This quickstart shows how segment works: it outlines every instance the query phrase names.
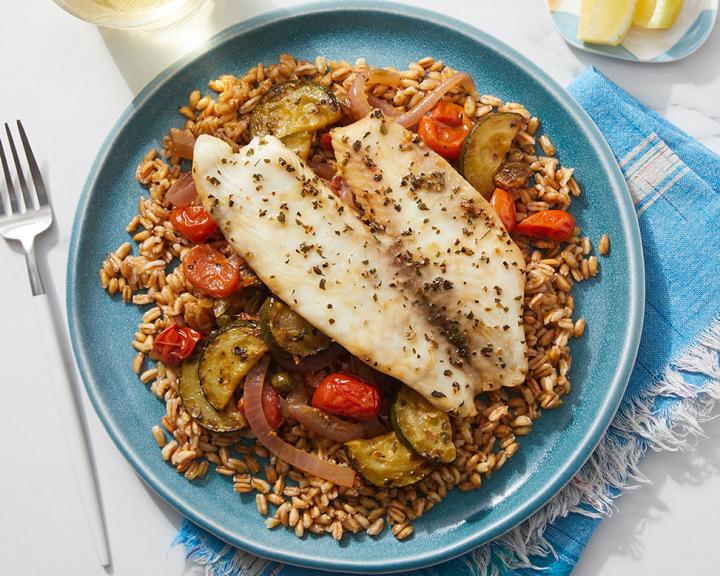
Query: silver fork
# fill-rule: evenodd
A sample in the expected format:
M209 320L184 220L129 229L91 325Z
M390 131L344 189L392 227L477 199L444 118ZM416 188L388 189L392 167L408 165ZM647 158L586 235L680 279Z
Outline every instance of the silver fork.
M0 192L0 235L7 240L19 242L24 249L33 298L38 317L40 334L44 345L51 382L60 413L62 424L76 479L100 563L104 566L109 565L109 553L96 478L81 413L70 372L60 347L58 334L64 333L55 324L48 297L45 290L35 256L35 238L51 226L53 218L52 210L41 174L22 124L18 119L17 126L34 187L30 187L25 180L23 166L9 126L5 122L5 129L19 189L15 187L5 152L0 139L0 158L7 190L7 198Z

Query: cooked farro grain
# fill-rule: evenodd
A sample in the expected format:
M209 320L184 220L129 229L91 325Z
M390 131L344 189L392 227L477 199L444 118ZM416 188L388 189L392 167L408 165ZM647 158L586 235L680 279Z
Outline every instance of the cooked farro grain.
M257 493L256 496L256 507L259 513L264 516L268 514L268 503L267 499L263 493Z
M544 152L548 156L553 156L556 152L555 146L554 146L549 137L544 133L539 140L540 145Z
M598 252L602 255L607 255L610 250L610 240L608 235L606 234L601 236L598 246Z
M139 378L142 383L146 384L156 379L158 374L158 368L151 368L142 373Z
M593 277L597 275L598 271L598 261L596 256L590 256L588 260L588 264L589 272L590 276Z
M272 517L271 518L267 518L265 521L265 525L268 529L272 529L282 524L282 523L279 519Z
M152 433L159 447L162 448L166 445L166 438L164 433L161 427L155 424L152 429Z
M151 431L161 450L161 457L189 479L204 477L212 462L217 473L231 477L235 493L256 493L256 506L269 530L283 524L302 538L306 531L342 540L344 533L364 530L373 537L382 533L389 522L393 536L401 540L412 536L412 522L426 513L455 487L464 491L476 489L521 448L518 438L529 434L544 409L557 408L571 388L568 372L571 362L568 340L584 335L585 319L573 321L574 303L571 293L573 284L598 274L598 263L589 240L577 231L565 245L519 237L516 241L526 257L527 273L523 316L529 357L529 375L523 386L486 393L476 398L478 416L452 419L457 458L414 485L389 489L374 487L359 478L351 490L299 473L260 447L245 444L246 432L223 435L208 432L198 426L184 409L178 396L176 371L159 362L143 371L146 355L152 352L155 335L174 322L207 332L214 324L213 301L189 285L176 261L182 261L192 244L174 231L164 194L181 174L181 160L174 152L171 138L164 137L160 148L150 149L136 170L137 180L148 189L148 195L138 199L138 212L125 226L135 245L127 241L108 255L99 272L101 286L112 296L120 294L125 302L152 306L144 313L131 346L137 351L131 368L166 405L166 415ZM248 116L265 93L275 84L300 77L314 79L344 101L357 73L370 69L361 58L354 65L317 56L313 62L300 61L284 53L275 65L258 64L243 76L223 75L209 81L210 94L195 89L179 109L184 133L193 137L206 133L222 138L236 150L249 141ZM526 187L515 192L517 220L543 209L566 209L581 192L572 169L561 166L548 134L535 138L541 121L521 104L486 95L468 94L459 86L444 98L462 105L467 115L480 118L495 110L513 111L527 119L508 156L510 160L527 162L534 177ZM411 108L455 70L428 56L400 71L400 86L371 85L372 94L392 104L401 112ZM343 445L312 437L302 426L287 424L282 430L283 438L297 447L339 462L347 462ZM333 164L335 160L315 145L310 159ZM598 253L607 255L611 246L607 234L598 241ZM219 237L214 245L229 254L227 244ZM168 442L165 431L174 437Z

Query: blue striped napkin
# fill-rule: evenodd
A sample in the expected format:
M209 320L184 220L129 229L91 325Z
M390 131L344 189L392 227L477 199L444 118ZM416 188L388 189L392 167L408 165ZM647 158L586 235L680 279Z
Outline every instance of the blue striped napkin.
M590 67L570 86L570 92L592 117L606 138L626 178L636 208L641 230L646 270L646 307L643 333L636 365L620 410L595 453L570 484L539 512L503 537L467 555L432 568L413 572L412 576L534 575L540 573L555 576L570 574L595 529L623 488L642 479L637 467L647 450L679 450L695 438L720 395L720 272L720 255L716 245L720 230L720 158L628 95L595 69ZM314 572L267 561L236 551L186 520L173 543L185 545L187 558L205 566L210 576L308 576Z

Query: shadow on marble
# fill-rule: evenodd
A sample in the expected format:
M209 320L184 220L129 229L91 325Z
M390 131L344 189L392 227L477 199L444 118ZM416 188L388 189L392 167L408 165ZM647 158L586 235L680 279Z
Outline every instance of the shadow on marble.
M720 52L720 26L715 26L705 44L696 52L685 59L670 63L656 64L639 63L612 59L582 51L574 47L570 47L575 56L586 65L593 65L614 81L653 109L663 111L671 104L673 86L682 83L690 83L701 87L720 78L720 60L717 56ZM685 101L672 101L673 105L691 110L707 107L707 103L696 103L689 99ZM631 72L634 83L629 84L626 79Z
M131 92L136 95L158 74L170 65L190 52L201 47L215 34L233 24L250 18L260 13L277 8L274 3L261 0L245 0L241 2L233 2L226 0L206 0L191 14L182 20L166 27L137 30L117 30L100 28L99 32Z
M612 530L599 530L593 538L602 537L606 555L587 554L582 558L582 576L598 576L604 573L606 562L613 557L628 557L635 561L642 561L645 551L641 537L649 525L665 521L672 511L660 495L664 486L671 482L690 489L708 483L720 475L720 418L714 418L703 425L705 436L699 440L695 449L691 451L649 453L641 465L641 470L649 482L641 484L616 500L617 508L614 513L622 515L626 518L639 518L636 522L614 522ZM593 550L592 539L589 550Z

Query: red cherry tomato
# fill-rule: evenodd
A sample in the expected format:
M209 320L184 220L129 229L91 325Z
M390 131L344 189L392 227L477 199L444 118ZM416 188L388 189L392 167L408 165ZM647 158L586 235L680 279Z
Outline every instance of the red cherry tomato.
M458 159L465 139L473 127L473 123L465 114L462 106L449 102L441 101L433 108L429 114L422 117L419 124L418 133L427 145L433 150L447 159Z
M212 297L226 297L236 292L240 287L240 280L239 267L236 259L229 259L213 247L207 244L199 244L190 250L183 262L183 270L188 281L195 287Z
M189 205L191 206L177 207L171 211L170 218L175 228L181 232L187 239L193 242L198 243L205 241L217 228L217 226L205 209L201 206Z
M357 377L342 373L333 373L322 379L318 385L312 397L312 406L334 415L362 420L373 418L379 412L381 400L380 393L376 387L361 380Z
M202 334L189 327L180 327L175 323L162 331L155 339L153 344L152 355L156 358L161 360L168 365L174 365L179 363L189 357L192 353L198 341L202 338Z
M458 127L463 125L465 119L464 110L462 106L450 102L440 101L433 109L430 114L431 117L438 122L448 125L446 126Z
M575 218L569 213L562 210L544 210L534 214L517 224L514 232L537 238L548 239L557 242L562 242L567 240L572 236L575 225Z
M281 410L279 400L279 396L276 390L271 384L269 380L266 380L263 385L262 396L262 405L265 416L271 428L276 429L280 427L284 420Z
M320 140L320 144L323 149L329 152L333 152L334 150L331 136L329 132L321 133Z
M507 191L501 188L496 188L490 202L506 229L508 233L512 232L515 228L516 224L516 210L515 203L511 194Z

